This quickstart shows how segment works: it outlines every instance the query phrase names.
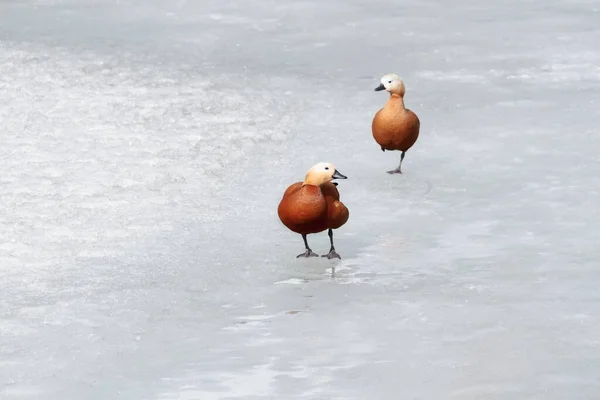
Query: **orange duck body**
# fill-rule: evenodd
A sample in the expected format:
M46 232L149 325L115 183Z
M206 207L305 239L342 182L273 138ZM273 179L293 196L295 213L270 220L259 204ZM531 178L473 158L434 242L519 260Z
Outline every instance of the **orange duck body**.
M405 152L413 146L418 139L420 128L420 120L414 112L405 108L402 96L396 94L392 94L383 108L376 113L372 122L372 133L375 140L381 147L382 150L396 150Z
M339 192L334 184L330 182L318 186L297 182L287 188L279 205L278 210L278 214L281 221L285 226L294 232L306 235L321 232L327 229L336 229L344 225L347 221L349 217L349 212L345 205L339 201Z

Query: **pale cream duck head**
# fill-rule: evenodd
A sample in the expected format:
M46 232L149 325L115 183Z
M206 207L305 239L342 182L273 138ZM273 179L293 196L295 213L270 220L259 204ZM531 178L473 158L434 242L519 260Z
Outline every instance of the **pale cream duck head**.
M404 96L406 89L403 80L396 74L391 73L385 75L381 78L380 85L373 90L378 91L385 90L391 94L395 94L400 96Z
M312 166L307 173L303 185L309 185L320 186L335 179L347 179L347 177L340 173L335 167L332 163L326 162L321 162Z

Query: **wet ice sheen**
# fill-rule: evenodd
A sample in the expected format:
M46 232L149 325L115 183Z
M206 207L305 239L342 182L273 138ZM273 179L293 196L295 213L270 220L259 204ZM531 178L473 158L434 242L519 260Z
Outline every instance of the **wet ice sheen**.
M597 142L597 93L600 88L598 8L590 2L456 4L450 8L440 2L293 2L145 2L129 1L4 2L0 7L0 118L2 122L0 154L0 397L4 399L493 399L596 399L600 389L598 231L595 224L599 200ZM336 235L336 247L344 260L295 260L303 242L279 223L275 211L284 187L302 178L308 166L330 160L350 177L338 187L352 217ZM398 163L398 153L381 153L371 137L369 122L386 97L372 91L382 73L400 73L407 85L406 104L422 118L422 137L405 159L403 176L389 176L383 172ZM327 234L312 235L309 242L317 253L328 250Z

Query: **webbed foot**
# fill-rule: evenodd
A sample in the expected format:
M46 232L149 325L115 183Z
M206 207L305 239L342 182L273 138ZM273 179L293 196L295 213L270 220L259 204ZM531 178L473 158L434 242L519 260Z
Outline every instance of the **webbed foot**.
M401 170L400 168L396 168L396 169L388 171L386 172L389 174L402 174Z
M331 259L336 258L341 259L341 256L334 250L336 249L331 249L329 253L325 255L320 256L323 257L325 257L329 259Z
M312 257L316 257L320 256L312 251L313 250L308 249L303 253L299 254L296 258L300 258L302 257L307 258Z

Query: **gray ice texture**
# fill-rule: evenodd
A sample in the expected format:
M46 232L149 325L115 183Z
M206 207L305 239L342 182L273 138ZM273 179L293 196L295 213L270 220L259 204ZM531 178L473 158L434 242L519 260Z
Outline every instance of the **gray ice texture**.
M157 1L125 0L3 1L0 11L0 399L60 400L228 400L232 399L407 400L598 400L600 396L600 140L600 4L594 1L284 0ZM350 179L340 182L341 200L350 208L350 221L336 232L336 247L343 260L295 259L303 249L302 239L279 223L276 210L283 191L318 161L330 161ZM407 82L406 104L421 118L421 137L405 158L402 177L385 174L400 160L397 152L382 153L370 134L372 116L386 101L385 93L373 91L382 74L396 72ZM326 233L308 236L312 249L323 255L330 247Z

